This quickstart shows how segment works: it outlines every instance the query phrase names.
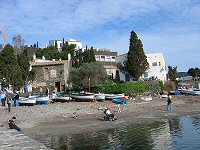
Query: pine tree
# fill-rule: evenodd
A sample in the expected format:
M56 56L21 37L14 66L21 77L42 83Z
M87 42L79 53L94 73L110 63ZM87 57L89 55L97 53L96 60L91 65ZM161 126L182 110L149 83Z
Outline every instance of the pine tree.
M12 46L8 44L8 45L5 46L2 52L1 57L2 55L1 64L1 68L0 68L2 76L6 79L6 82L13 85L15 89L19 89L23 84L22 75L21 70L17 62L17 60Z
M27 53L27 50L23 50L25 51L20 55L19 55L17 60L21 70L22 76L22 78L24 82L24 84L25 84L29 83L27 82L34 79L34 70L31 70L30 72L29 67L30 66L29 63L30 60Z
M176 81L177 65L176 67L168 66L168 76L171 81Z
M132 30L130 38L130 42L129 51L127 57L127 68L129 73L135 80L139 80L139 79L145 72L148 68L149 64L148 64L146 55L145 54L143 49L143 45L141 41L137 36L137 34L133 31Z

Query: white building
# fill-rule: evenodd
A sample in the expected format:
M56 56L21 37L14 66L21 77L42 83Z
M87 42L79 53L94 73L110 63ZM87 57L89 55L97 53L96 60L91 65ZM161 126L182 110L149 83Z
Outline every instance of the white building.
M83 42L72 39L67 40L69 41L64 41L64 43L68 43L69 45L74 44L75 46L75 51L81 49L82 49L82 43ZM63 44L63 40L49 40L49 47L51 45L52 46L56 46L60 52L61 48L62 49Z
M95 52L95 57L96 61L98 61L102 63L103 63L104 68L106 69L107 75L111 78L115 78L116 76L117 65L116 62L117 52L113 51L109 49L101 48L94 48Z
M152 77L157 79L160 80L165 81L167 77L166 76L166 66L163 54L161 53L152 53L150 54L146 54L148 63L149 63L149 69L144 73L145 74L140 77L143 78L152 78ZM122 63L121 64L123 67L125 63L127 60L127 54L124 54L119 56L116 58L116 62L118 63ZM120 70L119 73L120 71L120 80L126 81L130 81L130 79L129 74L126 73Z

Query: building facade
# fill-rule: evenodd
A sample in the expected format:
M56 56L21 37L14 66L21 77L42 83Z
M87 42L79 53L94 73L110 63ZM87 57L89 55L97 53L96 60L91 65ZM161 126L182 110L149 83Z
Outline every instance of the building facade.
M95 51L95 59L97 62L101 62L106 70L107 74L110 78L115 79L116 75L117 66L116 62L117 52L113 52L112 50L104 49L96 48Z
M32 82L32 86L33 90L34 88L36 89L45 87L50 89L51 88L55 89L56 92L64 91L65 87L66 85L67 87L67 81L69 74L70 63L69 62L65 60L61 61L55 61L40 59L36 59L31 62L30 63L31 69L34 69L36 72L34 81Z
M149 63L149 67L147 71L141 76L141 78L148 79L148 78L152 78L164 81L167 79L166 74L166 66L164 57L162 53L152 53L150 54L146 54L148 63ZM127 54L122 54L124 55L121 55L116 58L116 62L122 64L120 65L124 66L127 60ZM121 70L119 71L120 75L120 80L125 81L129 81L131 80L128 73Z
M83 42L72 39L67 40L69 41L64 41L64 43L68 43L70 46L70 44L74 44L75 46L75 51L82 49L82 43ZM63 40L49 40L49 46L53 46L57 47L57 48L60 52L62 49L63 44Z

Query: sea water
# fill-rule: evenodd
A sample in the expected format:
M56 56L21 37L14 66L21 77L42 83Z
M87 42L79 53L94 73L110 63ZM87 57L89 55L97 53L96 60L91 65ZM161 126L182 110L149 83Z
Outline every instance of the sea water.
M66 149L71 150L115 150L135 150L133 149L142 150L147 150L151 149L156 150L169 150L167 149L174 150L200 150L200 115L196 115L186 116L178 118L170 118L163 122L155 122L148 124L143 124L131 125L118 128L114 129L111 129L99 132L85 133L85 134L70 136L57 136L49 137L44 139L40 139L40 141L50 148L58 150L62 150Z

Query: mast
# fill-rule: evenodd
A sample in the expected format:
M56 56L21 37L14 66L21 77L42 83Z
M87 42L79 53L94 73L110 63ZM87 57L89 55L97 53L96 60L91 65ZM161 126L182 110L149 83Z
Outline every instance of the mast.
M6 45L6 25L4 25L4 48Z

